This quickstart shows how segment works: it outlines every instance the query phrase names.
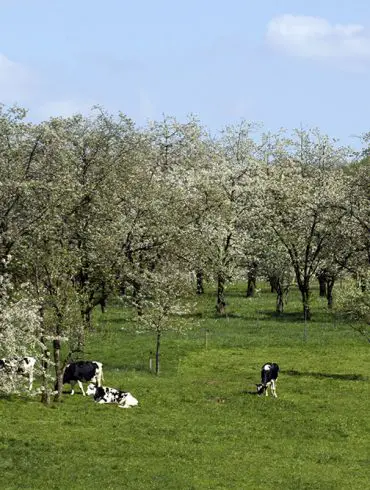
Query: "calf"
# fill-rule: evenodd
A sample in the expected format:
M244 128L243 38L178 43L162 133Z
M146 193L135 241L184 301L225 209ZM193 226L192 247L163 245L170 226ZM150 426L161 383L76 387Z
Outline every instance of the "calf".
M29 382L29 391L33 390L32 389L34 377L34 367L36 363L36 358L28 356L26 357L20 357L6 358L0 359L0 372L3 371L3 372L11 375L18 374L27 377Z
M102 404L105 403L117 403L120 408L129 408L138 405L138 401L131 393L122 391L114 388L106 387L99 387L93 384L89 384L87 391L87 395L93 395L95 402Z
M82 382L90 382L94 383L98 386L101 386L103 377L102 363L95 361L76 361L78 362L73 362L66 366L65 370L63 374L63 384L67 383L71 385L71 395L75 394L74 393L74 386L77 381L82 393L85 397L85 393ZM54 388L57 389L57 382Z
M261 373L261 383L256 385L257 387L257 391L258 395L262 395L265 391L267 397L268 395L268 388L270 387L271 392L274 397L277 397L276 390L276 384L278 376L279 370L279 366L275 363L267 363L262 366Z

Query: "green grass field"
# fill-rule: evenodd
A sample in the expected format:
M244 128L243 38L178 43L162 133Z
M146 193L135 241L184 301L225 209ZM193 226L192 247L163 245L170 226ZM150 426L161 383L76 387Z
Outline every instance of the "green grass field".
M158 377L149 372L149 352L155 348L154 335L136 332L128 311L112 305L104 316L96 312L96 331L88 337L85 358L103 361L106 385L131 391L139 400L139 407L124 410L112 405L99 405L77 393L74 397L65 394L62 403L45 407L38 400L15 397L0 400L0 489L137 489L252 489L282 489L365 490L370 487L369 406L369 347L365 340L348 326L337 321L314 291L313 319L306 327L301 320L301 307L297 293L292 294L284 316L277 319L274 314L274 297L266 288L254 299L244 299L242 288L234 286L228 290L228 318L217 318L214 314L214 296L210 291L200 298L195 312L186 319L190 329L185 332L164 334L162 343L161 372ZM281 369L277 386L278 399L254 396L255 385L259 380L262 363L277 361Z

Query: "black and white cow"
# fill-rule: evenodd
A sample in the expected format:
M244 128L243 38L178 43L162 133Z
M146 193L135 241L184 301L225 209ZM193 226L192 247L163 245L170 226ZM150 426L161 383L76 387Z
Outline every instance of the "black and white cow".
M3 372L7 374L13 375L18 374L27 377L29 381L29 391L33 390L32 389L34 377L34 367L36 363L36 358L29 356L24 357L18 357L6 358L0 359L0 373Z
M93 384L89 384L87 390L87 394L93 396L95 401L96 402L101 404L106 403L117 403L120 408L129 408L138 405L138 401L131 393L122 391L117 389L103 386L99 387Z
M98 386L101 386L103 377L103 371L101 362L93 361L76 361L78 362L73 362L67 365L64 371L63 378L63 384L67 383L71 385L71 395L75 394L74 393L74 386L77 382L82 392L83 396L85 396L85 393L82 382L90 382L94 383ZM57 382L54 389L57 390Z
M268 396L268 388L270 388L271 392L274 397L277 397L276 390L276 384L278 376L279 370L278 364L274 363L266 363L262 366L261 373L261 383L256 385L257 387L257 391L258 395L262 395L265 391L266 396Z

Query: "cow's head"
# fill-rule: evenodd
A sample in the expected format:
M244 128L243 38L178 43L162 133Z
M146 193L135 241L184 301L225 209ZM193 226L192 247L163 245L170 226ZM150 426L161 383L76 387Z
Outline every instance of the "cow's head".
M126 391L123 401L119 403L120 408L128 408L139 405L138 404L138 401L131 393L127 392Z
M258 395L262 395L265 391L266 389L266 385L262 384L256 384L257 389L257 393Z
M94 396L96 392L97 388L97 385L96 385L92 383L91 382L88 386L86 391L87 395Z

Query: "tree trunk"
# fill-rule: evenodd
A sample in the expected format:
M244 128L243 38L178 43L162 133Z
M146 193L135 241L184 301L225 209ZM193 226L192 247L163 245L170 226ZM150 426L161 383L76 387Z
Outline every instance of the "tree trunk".
M279 315L283 314L285 306L287 302L288 294L290 286L289 284L284 284L284 280L283 280L276 276L275 281L275 289L277 294L276 301L276 313Z
M50 395L48 383L48 379L47 374L49 365L48 361L50 357L50 353L46 345L46 340L44 336L45 335L41 335L40 341L42 346L42 359L41 363L42 371L42 384L43 390L41 398L41 402L46 405L50 405ZM41 306L39 311L42 321L42 325L44 328L44 308L45 307Z
M303 307L303 316L305 322L311 319L310 304L310 276L305 272L301 274L300 268L297 262L293 262L295 273L297 284L301 295Z
M155 374L158 375L160 371L160 348L161 332L159 331L157 331L156 343L156 347L155 366Z
M300 289L301 294L302 298L303 308L303 316L305 321L307 321L311 319L310 303L310 294L309 287L307 286L302 286Z
M360 275L358 281L359 286L362 292L366 292L367 287L367 283L366 278L362 275Z
M91 315L93 308L94 307L90 304L91 305L86 306L82 309L81 310L81 314L84 326L90 331L94 330L92 328Z
M258 264L254 263L250 266L248 273L248 282L246 294L246 297L253 297L255 293L256 286L257 272L257 265Z
M201 270L197 270L196 275L196 283L197 287L196 288L196 292L198 295L203 294L204 294L203 279L203 270L199 269Z
M107 297L106 296L102 296L100 299L99 303L101 308L101 313L104 314L105 312L107 300Z
M269 276L268 280L269 280L270 286L271 290L270 288L271 293L277 292L277 286L278 280L276 276Z
M246 294L246 297L254 297L256 285L256 281L255 278L248 277L248 282Z
M329 309L331 309L333 305L333 289L335 281L334 277L331 277L331 278L327 280L327 295L326 293L327 300L327 304Z
M327 275L325 271L321 271L317 274L317 278L319 283L319 291L320 297L326 297L327 295Z
M217 299L216 310L218 314L223 315L225 312L226 305L225 300L225 295L224 291L225 285L225 281L224 277L222 273L218 273L217 288Z
M56 401L60 401L62 396L63 380L63 371L61 365L61 343L59 339L53 339L54 358L56 378L56 388L57 392L54 399Z
M49 405L50 401L50 394L47 380L48 362L48 361L50 354L49 350L46 348L44 336L43 338L43 335L40 340L41 340L42 345L45 346L43 349L42 354L42 382L43 390L41 400L41 402L45 404L45 405Z
M276 312L279 316L280 315L284 312L284 293L283 288L279 285L277 285L276 288L277 297L276 302Z
M121 296L125 296L126 294L126 283L122 282L121 284L120 282L119 288L119 292Z

